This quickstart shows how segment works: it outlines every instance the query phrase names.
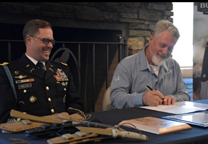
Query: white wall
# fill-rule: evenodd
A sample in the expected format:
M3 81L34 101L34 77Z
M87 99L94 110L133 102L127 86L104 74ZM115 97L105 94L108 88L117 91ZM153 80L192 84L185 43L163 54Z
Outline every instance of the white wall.
M173 59L174 59L179 63L181 67L186 66L193 66L193 17L194 3L192 2L173 2L173 21L174 25L178 28L180 33L180 37L174 48L173 53L172 51Z

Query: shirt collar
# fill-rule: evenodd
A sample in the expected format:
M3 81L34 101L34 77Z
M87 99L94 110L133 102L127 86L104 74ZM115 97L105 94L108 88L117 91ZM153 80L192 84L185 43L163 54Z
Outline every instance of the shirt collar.
M139 53L140 53L140 59L141 63L140 64L141 70L144 70L149 69L149 71L151 71L150 66L148 62L147 58L145 54L145 51L148 46L147 44ZM170 59L172 58L168 58L160 67L161 68L162 67L167 71L169 71L170 67L174 66L173 65L173 64ZM146 62L143 62L144 61Z
M146 49L148 45L144 47L139 53L140 57L140 61L141 63L140 64L141 70L149 69L150 71L150 67L145 54L145 49ZM145 62L144 63L144 61L145 61Z
M39 62L33 58L29 56L25 53L26 57L28 57L28 59L30 59L34 64L35 65ZM45 67L45 61L41 61L43 64Z

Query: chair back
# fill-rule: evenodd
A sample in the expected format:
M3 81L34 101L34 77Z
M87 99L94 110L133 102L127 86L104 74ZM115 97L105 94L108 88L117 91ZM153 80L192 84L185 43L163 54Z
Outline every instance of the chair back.
M112 108L110 98L110 87L108 87L105 92L103 97L102 106L102 110L105 111L113 109Z

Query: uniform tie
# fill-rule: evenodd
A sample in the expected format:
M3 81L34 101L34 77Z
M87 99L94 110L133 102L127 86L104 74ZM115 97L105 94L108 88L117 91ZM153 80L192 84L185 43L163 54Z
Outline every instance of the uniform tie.
M45 68L42 62L38 62L36 65L39 67L37 68L45 71Z
M40 74L41 77L44 77L45 73L45 71L44 66L42 62L39 62L35 65L38 67Z

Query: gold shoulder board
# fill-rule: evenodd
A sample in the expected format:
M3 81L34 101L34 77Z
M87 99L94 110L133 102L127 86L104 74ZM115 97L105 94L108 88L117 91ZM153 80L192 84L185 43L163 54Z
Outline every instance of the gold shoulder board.
M68 66L66 63L62 62L60 63L63 65Z
M2 62L4 63L0 63L0 66L8 65L10 63L6 62Z

